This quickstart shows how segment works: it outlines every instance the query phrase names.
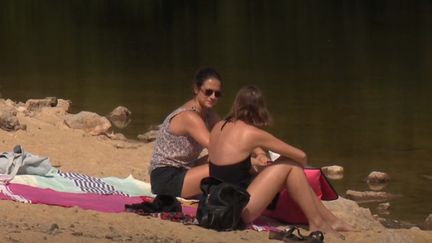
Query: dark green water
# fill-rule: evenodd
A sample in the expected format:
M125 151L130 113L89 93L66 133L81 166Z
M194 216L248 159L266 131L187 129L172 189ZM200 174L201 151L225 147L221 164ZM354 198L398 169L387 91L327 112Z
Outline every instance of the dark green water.
M160 123L166 114L191 97L191 81L196 68L207 65L216 67L224 77L224 94L217 108L222 115L227 111L238 88L247 83L257 84L264 90L275 121L271 131L290 143L302 147L309 155L312 165L320 166L336 163L345 167L345 179L333 183L342 195L346 189L367 190L367 185L362 181L371 170L387 171L393 179L386 191L404 196L392 202L391 217L419 223L432 211L432 181L422 176L432 176L432 114L429 101L432 94L432 1L425 1L271 1L152 1L148 0L124 1L82 1L33 1L7 0L0 3L0 91L3 97L19 101L50 96L72 99L75 111L88 110L104 115L119 105L127 106L133 113L133 122L122 132L132 139L152 125Z

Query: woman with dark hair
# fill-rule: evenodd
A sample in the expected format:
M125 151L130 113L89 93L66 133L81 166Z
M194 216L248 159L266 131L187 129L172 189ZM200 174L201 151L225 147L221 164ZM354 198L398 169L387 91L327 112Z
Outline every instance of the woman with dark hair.
M149 170L152 190L153 193L175 196L190 197L200 193L199 181L208 175L208 169L207 156L200 159L198 158L204 148L207 148L209 144L209 131L220 118L212 109L217 102L221 95L222 85L222 79L219 73L213 68L204 68L197 71L193 87L194 97L168 115L162 124L157 138L155 144Z
M260 89L255 86L245 86L238 92L231 110L226 119L217 123L210 134L209 159L209 175L223 181L243 186L250 193L250 201L243 210L242 217L245 223L251 222L259 216L271 202L277 193L286 187L293 198L303 211L309 222L309 228L311 232L320 231L342 237L337 231L344 231L353 230L352 226L339 219L326 208L311 189L304 174L303 169L307 162L307 156L303 151L282 141L260 128L270 123L270 116ZM251 175L251 155L256 148L261 148L267 151L271 150L282 155L276 162L267 163L271 159L261 160L261 171L255 176Z

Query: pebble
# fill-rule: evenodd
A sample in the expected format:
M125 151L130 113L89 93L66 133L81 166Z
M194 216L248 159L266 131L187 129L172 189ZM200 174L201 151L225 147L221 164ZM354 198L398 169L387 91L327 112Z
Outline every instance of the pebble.
M48 233L51 234L56 234L58 232L59 228L59 227L58 225L54 223L55 224L52 224L50 228Z

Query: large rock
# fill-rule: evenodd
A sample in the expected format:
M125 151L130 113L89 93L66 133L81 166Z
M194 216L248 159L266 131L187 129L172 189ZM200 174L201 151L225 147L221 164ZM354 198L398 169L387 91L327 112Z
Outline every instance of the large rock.
M57 98L55 97L48 97L44 99L30 99L26 101L26 109L29 111L38 111L43 107L55 107L57 104Z
M348 190L346 192L346 197L353 200L357 202L382 202L390 200L396 198L401 196L396 195L386 192L365 191L360 191Z
M388 183L390 181L390 177L387 173L378 171L372 171L368 176L366 180L367 183L370 184L384 183Z
M0 103L0 128L7 131L15 131L21 129L25 129L25 125L21 125L16 115L17 115L17 110L9 103L1 98Z
M111 112L107 115L108 120L116 127L122 129L126 127L131 121L131 111L127 108L123 106L119 106L116 108Z
M85 111L82 111L77 114L70 114L65 116L65 122L68 127L75 129L81 129L93 135L97 135L106 133L111 127L111 124L108 119L97 114L97 113Z
M325 166L321 168L324 174L330 179L338 180L343 178L344 174L344 168L341 166L335 165L331 165L333 166Z
M338 217L351 224L355 227L360 230L374 230L383 229L384 227L374 218L369 209L360 207L357 203L351 200L346 199L340 196L339 199L332 201L323 201L326 207Z
M32 118L48 123L57 127L67 127L64 121L65 115L67 114L65 110L61 107L41 107L40 111L36 112L33 113Z

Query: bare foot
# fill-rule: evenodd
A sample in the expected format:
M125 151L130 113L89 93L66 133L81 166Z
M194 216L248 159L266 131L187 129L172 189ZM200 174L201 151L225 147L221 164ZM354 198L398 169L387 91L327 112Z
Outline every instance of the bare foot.
M337 220L331 224L331 226L334 230L339 231L345 232L352 231L361 231L357 229L352 225L347 223L339 219Z

